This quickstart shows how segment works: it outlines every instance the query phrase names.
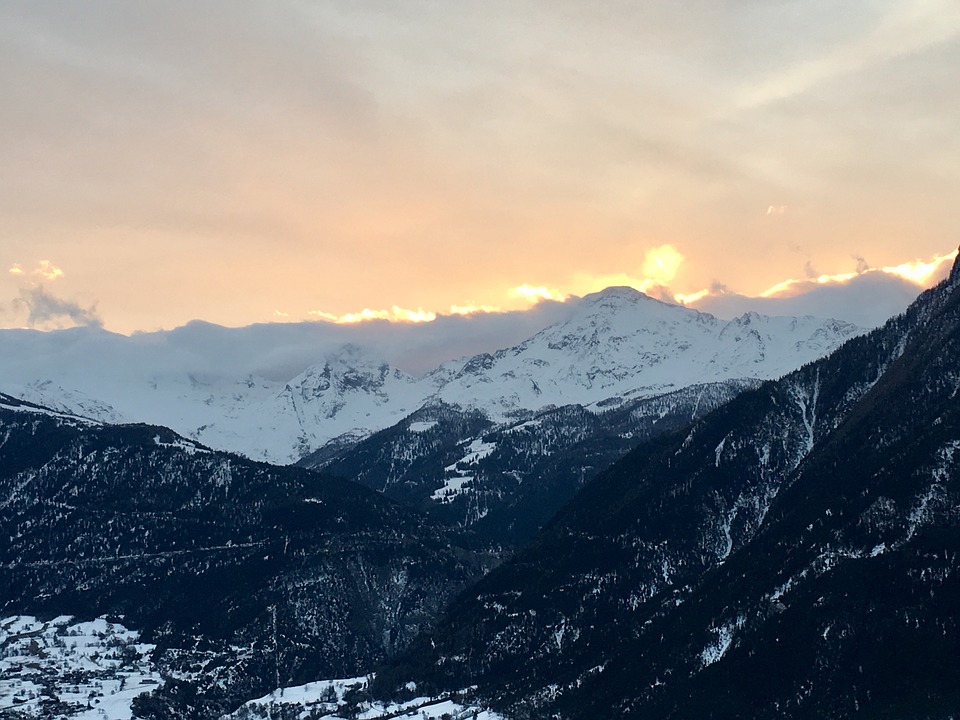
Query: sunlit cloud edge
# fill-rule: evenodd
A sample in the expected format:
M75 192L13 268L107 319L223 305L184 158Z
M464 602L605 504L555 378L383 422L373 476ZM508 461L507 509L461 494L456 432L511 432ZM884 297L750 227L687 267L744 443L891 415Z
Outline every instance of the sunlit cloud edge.
M634 277L622 272L595 276L583 275L572 279L569 291L545 285L526 283L510 288L504 292L507 301L504 305L480 304L451 305L446 311L420 308L412 309L394 305L387 309L364 309L339 315L321 310L308 311L309 319L339 324L354 324L372 321L383 321L399 323L428 323L445 316L503 313L525 309L515 305L519 301L530 307L544 301L565 302L614 285L628 286L646 294L657 289L657 298L671 300L680 305L692 307L706 298L729 292L725 287L707 288L691 293L673 293L668 286L683 260L683 256L671 246L661 246L648 252L643 274L657 277ZM758 294L758 298L792 297L817 285L843 285L858 277L874 273L883 273L904 279L921 289L928 286L945 263L952 263L959 253L955 251L927 259L919 258L896 265L876 267L868 266L858 267L856 271L819 275L813 278L789 279L776 284ZM290 315L277 311L276 318L288 319Z

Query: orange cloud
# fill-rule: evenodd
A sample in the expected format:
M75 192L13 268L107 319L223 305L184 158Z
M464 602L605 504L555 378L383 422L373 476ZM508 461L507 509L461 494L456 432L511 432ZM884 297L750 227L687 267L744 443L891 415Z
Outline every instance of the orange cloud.
M54 281L65 276L64 270L45 259L39 261L37 267L30 272L30 275L43 280ZM9 274L15 276L25 276L26 272L20 263L14 263L8 270Z
M618 273L599 275L578 275L572 283L572 294L583 295L613 286L628 286L645 293L657 288L668 286L675 278L685 258L673 245L666 244L649 249L645 254L640 277L625 273Z
M871 267L859 256L857 269L851 272L832 274L821 274L816 277L799 280L792 278L779 283L758 294L762 298L790 296L791 290L799 291L811 283L821 284L844 283L865 273L880 272L895 275L923 287L927 286L945 263L952 263L957 257L957 251L944 255L938 255L928 261L918 259L893 266L878 268Z
M673 296L676 302L683 305L693 304L711 294L711 289L705 289L689 294L678 293Z
M319 310L308 311L308 315L339 324L351 324L374 320L386 320L394 322L408 322L412 323L431 322L436 319L437 314L431 311L427 311L421 308L414 310L404 308L394 305L388 310L378 310L366 308L360 311L338 315Z
M502 308L497 306L468 304L463 306L457 305L451 305L449 309L449 315L470 315L480 313L495 313L502 312Z
M667 244L650 249L646 254L642 269L645 280L657 285L666 285L675 278L684 260L684 256L672 245Z
M759 297L770 297L778 295L793 286L805 282L810 282L792 279L789 280L783 281L759 293Z
M544 299L548 300L563 301L567 298L567 294L563 293L558 290L552 289L542 286L533 286L528 284L524 284L513 288L509 291L510 295L527 300L534 303Z
M48 260L41 260L38 266L33 272L33 274L50 281L56 280L64 276L64 273L62 269L54 265Z
M834 274L822 274L812 278L807 278L802 280L792 279L786 280L775 285L760 293L758 297L766 297L782 296L795 286L803 286L812 283L820 284L841 283L846 282L856 277L864 272L869 272L873 269L868 269L862 271Z
M958 253L956 250L949 254L941 256L936 256L930 261L915 260L911 262L906 262L896 266L887 266L880 268L883 272L901 277L919 285L925 285L937 272L943 263L952 262L956 259Z
M672 245L666 244L651 249L646 252L639 277L625 273L598 275L578 275L562 289L542 285L524 284L508 289L505 294L511 300L505 306L471 303L463 305L450 305L446 311L425 310L421 307L410 309L395 305L387 309L364 309L339 315L319 310L309 311L309 315L322 320L339 324L353 324L376 320L406 323L420 323L431 322L443 315L470 315L478 313L497 313L516 308L518 300L525 306L545 300L563 302L572 297L581 296L613 286L628 286L666 300L672 299L679 304L691 306L706 298L727 291L724 286L717 284L713 287L687 293L670 291L669 285L676 277L685 260L684 256ZM936 275L944 263L951 262L958 256L956 251L949 254L935 257L930 261L917 260L883 268L874 268L857 256L857 270L840 273L827 273L801 279L789 279L776 284L759 294L760 298L786 298L804 293L814 285L843 284L863 274L882 272L896 275L920 285L927 283ZM276 310L275 317L286 318L287 314Z

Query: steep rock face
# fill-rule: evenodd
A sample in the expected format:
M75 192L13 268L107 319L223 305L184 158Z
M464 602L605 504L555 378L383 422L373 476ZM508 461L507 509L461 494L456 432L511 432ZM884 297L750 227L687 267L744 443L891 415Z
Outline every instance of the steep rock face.
M226 338L227 329L197 323L164 337L142 336L127 338L100 330L82 329L52 334L6 331L0 369L6 391L45 406L107 422L150 422L163 425L205 444L270 462L291 463L331 442L342 448L345 438L355 439L394 425L424 405L440 402L482 412L494 424L515 423L550 407L594 404L610 398L633 399L658 396L692 385L746 378L772 379L828 352L859 331L849 324L810 318L773 318L750 314L726 323L688 308L662 303L629 288L612 288L571 302L569 316L514 347L445 364L419 377L392 368L374 352L347 343L303 351L277 346L267 369L254 367L229 354L241 349ZM283 360L288 352L310 362L291 372ZM190 335L189 343L176 333Z
M381 692L403 678L434 688L479 685L479 693L516 717L757 718L846 718L859 711L872 717L947 718L960 706L960 669L946 661L960 646L960 424L960 280L956 267L949 281L923 295L906 313L869 335L852 340L829 357L735 399L682 432L643 445L583 490L522 555L488 576L453 605L440 626L379 678Z
M0 410L0 614L120 615L163 650L162 664L168 671L191 679L187 686L196 705L182 706L183 687L161 690L153 714L210 716L276 686L323 676L350 676L395 653L437 616L447 599L484 570L485 558L423 517L357 485L296 468L278 468L213 451L163 428L148 426L99 426L4 398Z

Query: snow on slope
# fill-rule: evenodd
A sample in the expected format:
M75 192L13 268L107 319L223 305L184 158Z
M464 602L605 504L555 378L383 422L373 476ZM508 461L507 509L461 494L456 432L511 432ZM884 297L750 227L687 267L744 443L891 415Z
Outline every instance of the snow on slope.
M612 397L630 398L650 396L697 384L741 378L775 378L829 352L860 330L848 323L812 318L765 317L751 312L729 322L686 308L660 302L630 288L618 287L584 297L575 315L568 321L551 326L516 347L472 359L440 390L440 398L451 403L468 403L487 412L491 419L504 420L523 410L535 410L549 405L588 404Z
M363 694L368 684L368 676L341 680L323 680L299 686L279 688L268 695L248 702L237 711L226 716L221 720L268 720L275 717L307 717L319 720L340 720L352 716L360 720L389 720L393 718L414 718L422 720L503 720L501 715L471 704L464 699L464 693L436 697L422 696L398 703L381 703L365 699L352 704L347 698L352 694ZM410 683L407 688L413 693L416 689L416 684Z
M292 462L339 436L350 433L366 434L397 422L417 409L437 389L431 377L415 378L389 366L356 346L347 345L327 355L322 364L312 366L288 382L273 388L266 396L249 403L236 402L226 417L197 428L195 436L204 443L221 448L236 449L256 459Z
M612 288L571 302L567 316L515 347L444 364L423 376L414 376L390 366L376 351L353 344L333 344L305 329L244 328L233 330L197 322L168 333L141 334L127 337L89 328L50 333L0 331L0 390L33 402L107 422L147 422L164 425L210 446L240 452L259 460L287 463L345 434L361 436L396 423L432 398L485 412L497 422L552 405L589 404L610 398L645 397L697 383L737 378L774 378L828 352L859 331L847 323L811 318L772 318L749 313L728 323L688 308L662 303L630 288ZM257 339L275 338L290 345L263 350Z
M428 379L415 378L390 367L369 352L351 345L315 347L311 364L302 370L302 359L284 374L283 362L262 369L231 355L231 344L213 336L206 345L177 343L174 333L126 337L97 329L85 328L59 332L0 331L0 384L11 395L66 413L72 413L111 423L147 422L162 425L213 447L237 451L256 459L285 463L351 430L363 435L397 421L414 410L436 389ZM212 336L227 329L213 326L208 331Z

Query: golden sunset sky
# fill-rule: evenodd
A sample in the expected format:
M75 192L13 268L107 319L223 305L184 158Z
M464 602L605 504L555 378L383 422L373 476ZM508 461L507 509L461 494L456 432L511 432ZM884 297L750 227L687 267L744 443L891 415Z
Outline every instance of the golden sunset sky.
M788 281L843 280L870 267L916 279L918 289L944 268L958 244L957 205L960 187L960 3L955 0L692 0L633 2L503 1L160 1L79 3L13 0L0 8L0 327L55 327L96 321L117 332L170 328L197 317L228 326L279 320L427 317L475 308L523 309L540 297L579 295L619 283L687 300L709 288L753 296L797 291Z

